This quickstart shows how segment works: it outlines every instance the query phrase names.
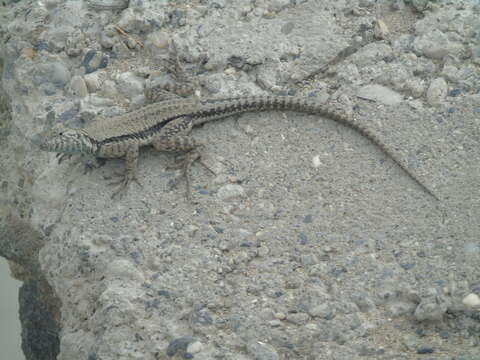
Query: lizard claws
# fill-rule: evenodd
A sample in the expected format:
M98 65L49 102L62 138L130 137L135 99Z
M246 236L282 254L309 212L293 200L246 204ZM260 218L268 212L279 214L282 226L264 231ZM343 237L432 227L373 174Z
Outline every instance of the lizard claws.
M73 154L63 153L58 153L54 156L56 156L58 163L59 164L66 160L70 160L72 158Z
M196 149L189 152L184 155L177 157L175 165L167 167L167 169L181 170L181 177L185 178L186 186L186 197L189 202L192 202L191 193L192 193L191 188L191 177L190 170L192 165L198 160L202 166L206 168L208 171L214 175L216 175L215 171L208 166L202 159L201 152L197 149Z
M127 189L132 181L136 183L142 188L143 188L143 186L136 177L137 176L115 172L113 175L119 178L118 180L108 183L109 186L117 186L117 188L113 193L111 197L112 199L118 196L123 197L123 196L126 192Z

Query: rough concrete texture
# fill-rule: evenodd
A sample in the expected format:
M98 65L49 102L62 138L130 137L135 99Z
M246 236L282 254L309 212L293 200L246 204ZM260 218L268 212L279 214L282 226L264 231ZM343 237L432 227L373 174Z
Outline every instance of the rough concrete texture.
M234 360L317 359L480 359L480 226L479 167L480 151L480 6L474 1L351 1L279 0L205 1L115 0L67 1L10 1L0 14L1 55L4 65L2 84L8 97L11 119L0 124L1 204L17 214L7 219L2 209L1 232L11 234L19 223L24 227L1 254L49 282L39 290L50 295L38 298L51 311L44 330L58 359L230 359ZM38 151L34 136L56 123L81 127L98 117L121 113L144 104L144 88L154 79L168 87L177 80L169 74L172 40L176 45L180 61L187 74L194 75L199 97L275 93L339 98L374 132L442 199L437 203L368 140L329 119L292 113L249 114L207 124L192 134L206 144L206 155L218 174L213 177L200 166L194 166L194 205L184 199L184 185L175 171L166 169L174 159L146 148L141 155L138 175L143 187L133 185L124 199L112 200L107 180L124 166L121 160L112 160L84 175L84 163L78 158L58 164L54 155Z

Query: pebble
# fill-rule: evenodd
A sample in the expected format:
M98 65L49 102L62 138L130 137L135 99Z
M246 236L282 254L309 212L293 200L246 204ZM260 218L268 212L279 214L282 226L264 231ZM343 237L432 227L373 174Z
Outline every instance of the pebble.
M390 33L388 27L383 20L377 19L373 21L374 25L374 34L375 38L382 40L387 39Z
M404 85L406 91L407 90L414 98L418 98L422 96L425 92L425 88L424 81L421 79L415 77L407 80L406 81Z
M403 101L402 95L384 86L375 84L367 85L360 88L357 92L357 96L364 99L371 100L387 105L391 105L392 106L397 105Z
M194 341L193 337L188 336L184 336L186 337L177 338L171 341L168 346L166 352L168 356L173 356L179 351L186 351L187 348L190 343Z
M291 323L298 325L303 325L307 323L309 319L309 318L308 314L302 313L291 313L287 315L286 320Z
M440 104L444 101L447 94L448 89L446 81L442 78L437 78L431 82L426 94L427 100L430 105L436 105Z
M271 320L270 322L269 320L269 325L272 327L278 327L282 325L280 324L282 324L280 320Z
M108 36L107 32L103 31L100 34L99 41L100 45L104 48L108 50L112 49L115 43L115 39L114 37Z
M471 308L480 307L480 298L477 294L473 293L471 293L469 294L463 298L462 302L467 308Z
M188 345L187 350L188 353L195 354L203 350L204 346L200 341L196 341Z
M334 307L327 303L324 303L309 309L308 313L313 317L323 318L323 319L327 320L331 320L335 317L336 311Z
M39 71L38 72L35 79L38 85L45 83L50 83L59 88L62 88L70 81L71 77L70 71L68 70L67 66L60 62L53 62L46 64L42 64L38 66Z
M224 201L236 198L242 198L246 196L245 191L243 187L237 184L226 184L218 189L217 196Z
M121 17L117 24L120 28L126 32L131 32L135 30L136 28L137 23L138 19L136 14L132 8L129 8L122 12Z
M87 6L92 9L103 10L121 10L127 8L130 0L87 0Z
M97 91L101 88L102 84L101 79L101 75L105 75L105 74L99 71L100 72L89 73L91 74L86 74L83 78L87 88L90 93L93 93Z
M434 349L430 347L422 347L418 349L417 348L417 353L420 354L430 354L434 352Z
M140 78L136 76L133 72L126 72L118 75L116 79L118 83L119 90L126 96L131 99L138 95L143 93L144 85L144 81Z
M99 69L107 67L108 63L108 57L101 52L94 50L88 50L85 55L81 63L81 64L85 69L86 74L92 73L93 72Z
M83 97L87 96L88 92L87 87L84 80L81 76L77 75L71 79L71 80L67 88L67 92L71 95L79 97Z
M279 360L280 358L276 350L270 345L263 342L257 341L250 341L247 345L247 349L248 353L252 355L254 359L263 360Z
M441 301L439 301L435 298L425 298L427 299L422 299L421 303L417 306L414 312L414 316L417 321L442 321L443 317L447 310L447 307L445 303Z
M444 33L437 29L434 30L416 38L413 43L413 47L417 55L422 56L436 60L440 60L444 59L448 54L456 56L458 51L455 44L450 43L447 36Z
M80 55L85 46L85 36L83 32L81 30L77 29L69 35L67 39L66 38L65 49L67 55L72 56L76 56Z
M170 36L164 31L155 31L157 32L150 33L147 37L145 42L145 46L148 48L155 47L161 49L167 49L169 46Z
M374 309L375 308L375 304L373 300L365 293L358 293L354 295L352 299L357 306L361 312L368 312Z
M110 80L107 80L103 83L101 91L103 95L108 97L110 98L114 98L118 93L115 82Z

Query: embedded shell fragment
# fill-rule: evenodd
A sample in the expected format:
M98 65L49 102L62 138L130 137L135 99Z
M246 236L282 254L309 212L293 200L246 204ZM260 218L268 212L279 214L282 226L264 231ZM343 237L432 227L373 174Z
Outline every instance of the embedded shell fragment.
M96 9L123 9L127 8L129 4L129 0L88 0L87 3L88 7Z

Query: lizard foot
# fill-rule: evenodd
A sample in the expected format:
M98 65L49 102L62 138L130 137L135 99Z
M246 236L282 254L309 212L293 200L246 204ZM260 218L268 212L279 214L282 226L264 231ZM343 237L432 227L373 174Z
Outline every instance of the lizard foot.
M118 196L121 198L125 194L128 187L129 187L130 183L135 182L141 187L143 187L141 183L138 180L135 175L131 174L132 175L120 173L114 173L114 176L120 178L116 181L113 181L107 184L110 186L117 186L117 187L112 194L111 198L113 199Z
M92 159L88 159L85 163L84 171L83 173L84 175L89 173L93 170L98 168L104 165L105 163L105 159L101 158L94 158Z
M197 148L177 158L177 163L173 166L166 168L169 169L182 170L181 178L185 178L186 186L186 197L188 201L192 201L191 196L192 192L191 189L191 167L197 160L210 172L215 175L216 174L202 159L201 153Z
M56 156L58 163L59 164L66 160L70 160L72 158L73 154L65 153L58 153L54 156Z

